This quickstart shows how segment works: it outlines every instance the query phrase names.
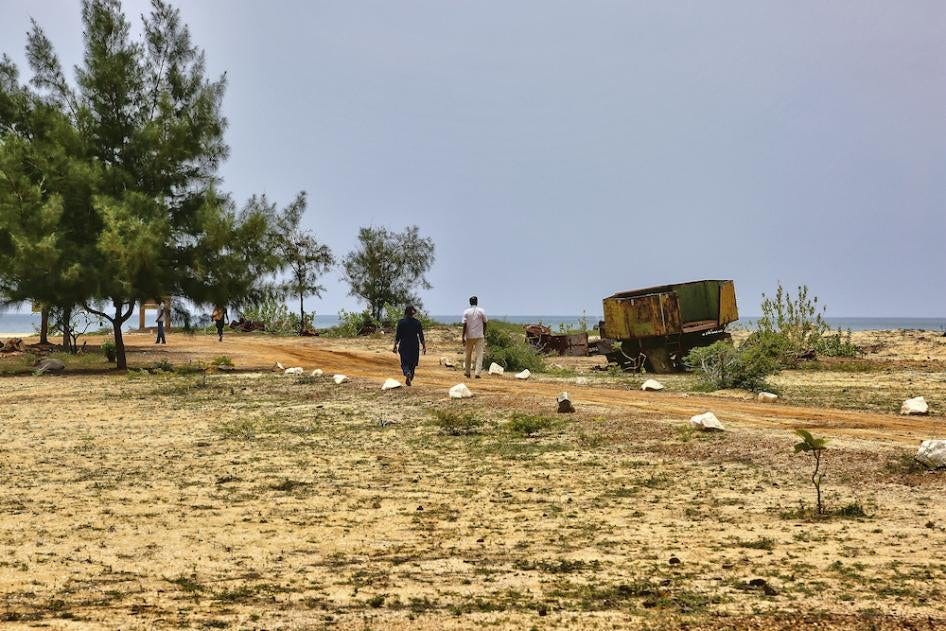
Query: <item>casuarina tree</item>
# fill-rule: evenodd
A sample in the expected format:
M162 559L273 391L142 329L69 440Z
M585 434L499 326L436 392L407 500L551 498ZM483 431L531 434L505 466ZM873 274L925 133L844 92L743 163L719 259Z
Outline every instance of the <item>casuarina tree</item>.
M359 246L345 257L343 264L343 276L350 287L350 294L366 302L371 314L377 321L382 318L385 305L403 306L410 303L420 308L421 301L417 293L417 289L428 289L432 287L425 276L433 264L435 257L435 246L430 238L420 237L418 226L410 226L402 232L394 232L384 227L364 227L359 230L358 238Z
M78 137L79 157L88 189L63 192L63 204L85 208L83 247L62 264L77 273L83 284L81 305L110 322L114 331L118 368L127 367L121 329L138 302L174 295L205 302L225 290L229 301L241 300L258 290L262 267L274 262L274 256L252 257L260 251L271 251L272 217L251 208L236 212L227 197L216 192L217 170L228 150L223 138L226 122L220 111L226 78L207 78L204 53L194 45L178 11L160 0L152 0L152 12L143 18L142 38L136 39L118 0L85 0L81 6L85 57L77 67L75 85L67 79L50 41L35 22L28 38L27 55L33 74L32 83L44 103L65 116Z

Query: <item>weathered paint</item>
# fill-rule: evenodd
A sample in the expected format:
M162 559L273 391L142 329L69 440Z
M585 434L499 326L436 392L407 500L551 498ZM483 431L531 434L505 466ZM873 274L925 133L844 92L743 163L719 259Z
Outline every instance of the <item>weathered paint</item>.
M719 314L718 325L721 326L737 321L739 318L734 286L733 281L724 281L720 286L720 298L719 302L720 306Z

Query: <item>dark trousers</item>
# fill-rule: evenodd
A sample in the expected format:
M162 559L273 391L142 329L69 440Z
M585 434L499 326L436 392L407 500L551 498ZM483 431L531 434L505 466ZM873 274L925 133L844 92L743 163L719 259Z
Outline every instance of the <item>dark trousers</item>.
M164 327L164 321L157 321L157 334L156 343L166 344L166 341Z
M216 321L215 322L219 340L222 341L223 334L224 328L224 321L225 320L221 319Z

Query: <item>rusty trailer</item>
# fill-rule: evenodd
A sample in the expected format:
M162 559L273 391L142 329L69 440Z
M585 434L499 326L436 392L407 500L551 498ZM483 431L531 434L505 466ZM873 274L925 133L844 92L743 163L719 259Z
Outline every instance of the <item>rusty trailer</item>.
M702 280L615 293L603 300L604 320L598 325L604 345L611 349L606 355L610 362L616 363L626 370L638 370L644 367L651 372L664 373L682 369L684 356L693 348L708 345L718 340L730 338L725 326L739 319L733 280Z

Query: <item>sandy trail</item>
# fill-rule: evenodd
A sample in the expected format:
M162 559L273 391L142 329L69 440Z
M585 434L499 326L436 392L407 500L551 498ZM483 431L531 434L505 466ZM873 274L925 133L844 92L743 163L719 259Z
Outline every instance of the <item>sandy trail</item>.
M563 389L568 391L576 405L587 404L608 408L633 410L637 417L682 419L711 410L730 426L789 430L797 428L816 430L832 438L843 437L915 446L921 440L946 435L946 421L936 417L902 417L897 415L792 405L788 403L767 404L715 395L643 392L590 385L578 385L573 380L534 379L524 382L507 375L501 377L485 375L479 380L466 380L461 371L438 366L437 359L442 352L453 353L455 349L434 348L422 359L415 390L428 395L433 392L446 396L446 388L465 380L476 395L508 399L528 397L552 401ZM343 373L351 377L382 380L389 377L401 378L397 356L388 351L368 351L351 348L345 340L231 335L221 344L209 336L195 336L187 339L186 347L176 349L173 341L169 347L202 357L227 353L241 367L268 369L277 361L288 367L299 365L308 369L321 368L328 374ZM144 336L131 335L129 342L135 352L148 352L152 347L142 344Z

